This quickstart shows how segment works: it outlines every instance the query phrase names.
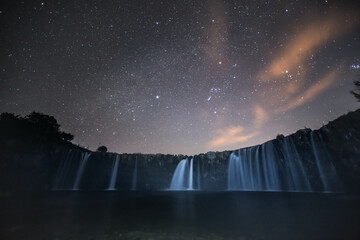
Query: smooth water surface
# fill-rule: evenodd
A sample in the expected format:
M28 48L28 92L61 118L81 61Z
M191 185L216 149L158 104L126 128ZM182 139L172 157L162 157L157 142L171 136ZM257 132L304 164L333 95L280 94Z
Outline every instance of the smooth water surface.
M33 194L9 195L0 195L0 239L135 239L165 239L264 239L360 239L360 197L340 194L292 193L270 192L132 192L83 192L54 192Z

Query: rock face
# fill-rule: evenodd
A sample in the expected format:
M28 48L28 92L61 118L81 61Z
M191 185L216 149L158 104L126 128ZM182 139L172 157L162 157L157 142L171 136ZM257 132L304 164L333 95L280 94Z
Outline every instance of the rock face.
M186 159L193 162L191 182L194 189L209 190L266 190L289 191L345 191L349 192L360 191L360 109L341 117L324 126L318 130L302 129L293 134L286 137L278 135L276 139L260 145L232 151L216 152L210 152L193 156L154 154L120 154L101 152L93 152L71 145L46 144L34 149L26 149L26 142L11 142L4 140L1 144L4 148L1 155L0 186L2 191L23 190L140 190L161 190L168 189L172 180L174 171L181 160ZM191 174L186 171L182 177L189 179ZM18 152L16 149L25 149Z
M353 191L360 192L360 109L354 112L351 112L337 119L322 127L320 130L326 137L326 143L331 152L332 158L333 156L335 166L340 176L344 183L345 189L348 191Z

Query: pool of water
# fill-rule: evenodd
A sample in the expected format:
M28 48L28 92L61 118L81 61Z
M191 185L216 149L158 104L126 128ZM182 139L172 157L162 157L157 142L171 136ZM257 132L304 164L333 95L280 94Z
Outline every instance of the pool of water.
M294 193L272 192L165 192L63 192L31 193L0 195L0 239L130 239L139 240L146 239L150 240L205 239L322 239L360 239L360 196L341 194Z

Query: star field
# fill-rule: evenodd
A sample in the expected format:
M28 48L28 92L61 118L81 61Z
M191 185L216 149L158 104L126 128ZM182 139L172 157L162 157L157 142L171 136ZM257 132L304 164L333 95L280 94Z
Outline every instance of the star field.
M360 55L360 11L359 3L348 1L111 1L92 1L3 1L0 6L1 65L0 70L0 111L24 115L34 110L55 116L64 131L74 134L75 138L73 142L94 150L100 145L105 145L112 152L172 153L195 154L201 152L240 148L260 143L273 138L278 134L287 135L303 127L318 128L323 124L360 106L349 92L359 73Z

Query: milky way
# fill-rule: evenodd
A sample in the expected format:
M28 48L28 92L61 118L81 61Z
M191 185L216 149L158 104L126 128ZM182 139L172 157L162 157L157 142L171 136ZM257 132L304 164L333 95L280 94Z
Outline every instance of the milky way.
M360 44L359 3L348 1L292 1L46 1L2 1L0 9L1 62L0 71L0 111L25 115L34 110L55 116L63 130L75 135L74 143L94 149L103 144L112 152L173 153L190 154L239 148L261 143L282 134L286 135L305 127L316 128L360 106L349 92L354 86L352 82L358 78L360 59Z

